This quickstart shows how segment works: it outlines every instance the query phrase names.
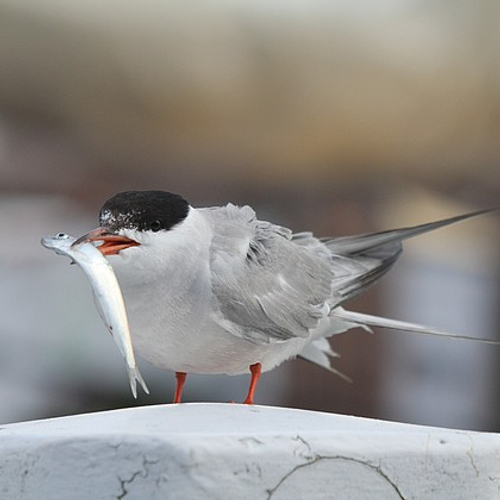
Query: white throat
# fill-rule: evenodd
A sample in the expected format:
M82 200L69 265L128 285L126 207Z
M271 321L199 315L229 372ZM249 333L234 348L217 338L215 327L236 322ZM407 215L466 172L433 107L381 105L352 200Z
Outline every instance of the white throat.
M187 331L196 331L202 328L209 314L211 297L209 255L212 235L211 228L202 214L191 207L189 213L184 221L169 231L149 232L138 232L131 230L124 230L120 233L139 242L140 246L128 248L115 256L110 256L109 261L113 265L125 299L134 344L143 356L156 364L154 359L157 353L149 351L151 347L161 345L160 338L180 336ZM158 342L150 341L157 338Z

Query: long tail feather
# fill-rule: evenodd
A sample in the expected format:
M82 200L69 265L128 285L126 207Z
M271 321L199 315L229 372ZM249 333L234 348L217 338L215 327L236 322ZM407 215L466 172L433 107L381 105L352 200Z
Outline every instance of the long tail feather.
M379 316L374 316L351 311L347 311L341 307L338 307L329 313L330 315L349 322L357 324L361 326L374 326L382 328L387 328L391 330L401 330L410 333L415 333L419 335L431 335L456 340L468 340L485 344L500 345L500 341L446 332L445 331L430 327L387 318L383 318Z
M467 219L499 210L498 206L497 208L482 210L442 220L407 228L403 228L379 232L378 233L341 237L330 239L321 239L331 251L343 255L361 253L368 249L384 245L395 242L400 242L409 238Z
M494 345L500 345L500 341L458 334L451 333L441 330L413 323L400 321L346 310L341 307L338 307L329 313L330 315L349 322L357 324L361 326L371 326L403 331L416 334L438 336L455 340L465 340Z

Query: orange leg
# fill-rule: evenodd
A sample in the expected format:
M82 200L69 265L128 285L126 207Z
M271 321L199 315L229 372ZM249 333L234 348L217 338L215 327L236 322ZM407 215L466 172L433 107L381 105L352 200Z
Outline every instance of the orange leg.
M176 372L175 376L176 376L177 383L173 403L180 403L182 395L183 389L186 379L187 374L184 372Z
M255 392L261 373L261 363L257 363L250 366L249 368L251 372L251 380L248 393L246 398L243 404L254 404L254 398Z

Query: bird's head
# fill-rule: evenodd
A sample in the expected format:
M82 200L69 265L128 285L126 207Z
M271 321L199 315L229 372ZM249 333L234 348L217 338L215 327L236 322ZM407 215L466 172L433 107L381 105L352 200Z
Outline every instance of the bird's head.
M85 241L101 242L98 248L105 256L116 255L127 249L142 246L149 247L155 242L160 242L175 228L185 220L190 210L188 202L180 196L172 193L161 191L126 191L117 194L105 202L99 213L99 227L78 238L75 244Z

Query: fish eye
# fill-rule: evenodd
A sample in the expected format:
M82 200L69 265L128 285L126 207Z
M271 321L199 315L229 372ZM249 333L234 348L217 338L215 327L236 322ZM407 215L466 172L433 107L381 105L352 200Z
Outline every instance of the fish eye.
M156 220L151 223L150 228L153 232L157 232L162 229L163 225L163 222L160 220Z
M56 237L59 239L65 239L69 236L65 233L61 233L63 232L59 233L58 233Z

